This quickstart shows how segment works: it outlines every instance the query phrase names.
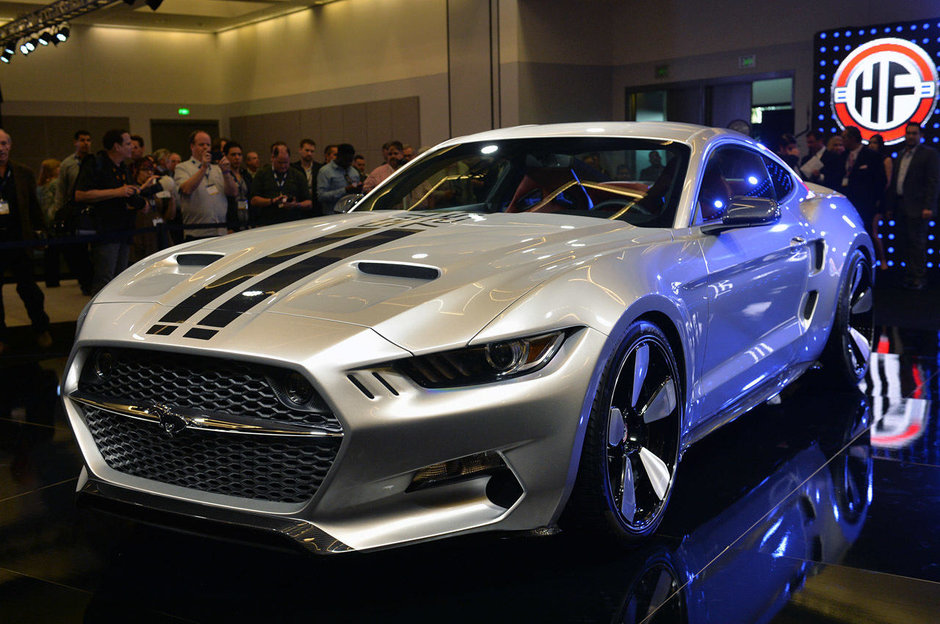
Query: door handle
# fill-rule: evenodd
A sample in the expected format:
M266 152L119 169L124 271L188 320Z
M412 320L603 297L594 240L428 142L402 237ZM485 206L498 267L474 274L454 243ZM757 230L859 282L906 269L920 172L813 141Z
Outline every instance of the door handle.
M801 246L805 244L806 240L802 237L797 236L792 238L790 242L791 246Z

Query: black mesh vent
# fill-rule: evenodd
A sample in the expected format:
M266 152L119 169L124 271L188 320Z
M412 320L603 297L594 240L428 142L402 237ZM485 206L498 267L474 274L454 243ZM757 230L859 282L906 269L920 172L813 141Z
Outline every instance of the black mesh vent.
M88 355L79 384L79 391L108 401L139 405L151 403L165 403L173 406L228 413L303 425L326 425L338 431L342 430L338 421L318 395L310 389L311 398L303 408L288 407L279 397L291 370L219 358L134 349L95 349ZM99 378L94 371L102 352L108 356L106 375Z
M340 438L297 438L232 434L186 430L171 438L164 433L160 425L85 407L85 419L98 448L109 467L120 472L160 482L212 493L285 503L300 503L310 499L316 492L333 463L340 445Z

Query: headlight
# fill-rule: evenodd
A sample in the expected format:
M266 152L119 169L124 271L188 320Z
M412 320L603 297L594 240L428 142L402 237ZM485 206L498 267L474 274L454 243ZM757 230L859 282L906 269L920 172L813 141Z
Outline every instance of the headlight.
M397 363L398 369L423 387L438 388L484 384L536 371L545 366L558 351L566 336L566 332L560 331L536 336L489 343L484 345L416 357Z

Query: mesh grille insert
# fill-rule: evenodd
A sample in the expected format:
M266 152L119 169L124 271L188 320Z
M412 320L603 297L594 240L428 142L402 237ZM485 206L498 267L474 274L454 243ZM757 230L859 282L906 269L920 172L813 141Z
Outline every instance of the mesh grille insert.
M171 438L164 434L160 425L85 407L85 419L98 448L109 467L120 472L165 483L212 493L285 503L300 503L310 499L316 492L334 461L340 445L339 438L304 438L227 434L187 430Z

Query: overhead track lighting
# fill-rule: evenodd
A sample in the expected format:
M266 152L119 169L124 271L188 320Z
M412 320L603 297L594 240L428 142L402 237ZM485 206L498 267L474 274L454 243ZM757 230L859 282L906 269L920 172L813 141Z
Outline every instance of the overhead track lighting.
M47 46L54 41L52 34L47 31L40 34L38 38L39 43L44 46Z
M60 42L66 42L70 34L70 29L68 25L64 25L58 29L56 33L55 38Z

